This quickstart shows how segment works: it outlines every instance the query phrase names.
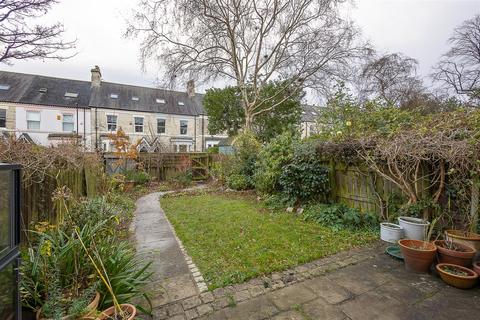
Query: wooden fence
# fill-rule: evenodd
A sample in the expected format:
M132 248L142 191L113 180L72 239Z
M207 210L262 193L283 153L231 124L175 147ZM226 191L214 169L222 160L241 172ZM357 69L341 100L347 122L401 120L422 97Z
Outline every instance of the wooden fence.
M212 155L205 153L140 153L138 161L142 164L145 170L159 181L164 181L180 173L188 170L192 170L193 179L197 181L203 181L209 179L209 172L212 161ZM110 153L104 155L105 163L105 169L108 174L123 172L124 168L133 169L136 165L134 161L128 161L126 162L114 154Z
M381 177L364 165L348 165L334 161L330 161L323 164L330 169L331 194L332 201L342 203L365 212L372 212L381 213L382 211L387 214L389 200L391 195L395 194L401 196L403 195L401 189L392 182ZM428 192L428 183L424 180L420 180L419 185L422 194Z
M62 204L62 198L68 202L71 198L92 197L98 195L102 186L103 167L98 165L52 172L41 179L22 182L21 206L23 230L31 229L33 224L42 221L46 221L50 223L56 223L61 216L65 213L65 208ZM61 189L64 185L66 188Z

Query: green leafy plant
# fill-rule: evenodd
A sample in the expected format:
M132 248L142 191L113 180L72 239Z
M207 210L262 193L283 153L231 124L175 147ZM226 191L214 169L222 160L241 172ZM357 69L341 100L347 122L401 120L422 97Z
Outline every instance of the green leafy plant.
M314 221L320 224L338 229L370 229L377 228L379 222L378 215L368 212L363 213L357 209L349 207L343 204L336 204L332 205L322 204L314 205L307 208L304 213L304 220L309 221Z
M327 199L330 188L328 175L329 171L321 162L314 149L310 143L305 143L296 147L292 161L284 167L283 172L279 179L279 183L283 192L292 200L297 202L302 201L308 201L317 198Z
M124 172L125 180L128 181L132 181L136 184L144 184L148 183L151 179L150 175L146 172L142 170L127 170Z
M262 193L272 193L280 189L279 180L283 170L283 167L292 160L294 152L294 145L300 142L299 136L291 133L290 131L286 131L272 140L263 147L259 154L258 160L256 163L255 174L254 178L256 190Z
M241 174L234 173L234 174L229 175L226 179L226 183L228 187L234 190L244 190L249 189L250 185L248 180L247 177Z

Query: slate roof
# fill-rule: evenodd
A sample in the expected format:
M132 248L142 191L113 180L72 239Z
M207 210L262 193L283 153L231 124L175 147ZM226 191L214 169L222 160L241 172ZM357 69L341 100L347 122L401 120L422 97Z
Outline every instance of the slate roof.
M78 101L78 107L88 107L90 98L90 83L85 81L64 79L35 75L17 73L0 71L0 85L8 85L11 87L7 90L0 90L0 101L44 105L70 107L75 107ZM78 93L78 99L65 97L65 92ZM40 92L39 89L46 89L46 92Z
M204 110L202 105L203 95L198 93L193 97L189 97L187 93L162 89L119 84L115 83L103 82L99 88L93 88L90 103L90 105L104 108L124 110L185 115L197 115L204 114ZM156 99L163 99L166 103L158 103ZM111 94L119 95L117 99L112 99ZM134 102L133 97L139 98ZM183 102L183 106L178 104Z
M130 111L185 115L193 116L206 114L202 104L204 94L197 94L193 97L189 97L187 93L163 89L113 83L102 81L100 87L92 87L90 81L85 81L10 72L0 70L0 85L10 85L9 90L0 90L0 101L63 107L76 107L77 101L79 107L94 107ZM301 118L302 122L314 122L319 113L321 108L313 105L302 105L303 110ZM78 98L71 98L65 97L65 92L78 93ZM113 100L110 94L115 94L119 97ZM156 99L163 99L166 103L158 103ZM39 89L47 89L47 93L42 93ZM137 97L138 101L131 99ZM184 105L179 105L180 101Z
M120 110L185 115L193 116L205 114L202 104L203 94L197 94L193 97L189 97L187 93L161 89L113 83L101 81L101 87L92 87L90 81L85 81L10 72L0 71L0 85L7 85L11 87L7 90L0 90L0 101L42 105L51 106L76 107L77 101L79 107L94 107ZM78 93L78 98L65 97L65 92ZM166 103L157 103L156 99L164 99ZM119 95L117 99L112 99L111 94ZM132 97L137 97L138 101L133 100ZM46 92L41 92L40 89L46 89ZM180 101L184 105L179 105Z

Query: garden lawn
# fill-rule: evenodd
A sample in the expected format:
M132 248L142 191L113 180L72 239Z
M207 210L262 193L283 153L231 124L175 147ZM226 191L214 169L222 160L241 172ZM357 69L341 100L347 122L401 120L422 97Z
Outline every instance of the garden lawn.
M210 289L241 282L260 275L286 269L293 266L311 261L352 247L364 245L376 239L376 234L371 231L336 231L313 222L305 222L299 217L292 214L265 209L254 197L234 195L201 194L199 195L186 195L162 198L161 205L184 245L203 275Z

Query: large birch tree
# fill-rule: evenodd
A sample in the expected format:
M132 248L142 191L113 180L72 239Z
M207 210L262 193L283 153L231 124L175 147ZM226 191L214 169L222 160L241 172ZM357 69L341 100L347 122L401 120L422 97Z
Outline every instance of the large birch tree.
M345 80L353 60L363 55L365 46L357 41L358 31L349 20L342 17L340 6L346 5L344 0L141 0L127 30L127 36L141 39L141 62L145 66L152 61L157 62L166 79L195 79L203 81L223 80L239 88L245 113L245 129L251 129L253 120L261 114L274 111L283 101L275 96L265 97L261 95L262 87L271 81L282 81L284 87L277 94L287 100L305 88L311 88L325 93L334 81Z

